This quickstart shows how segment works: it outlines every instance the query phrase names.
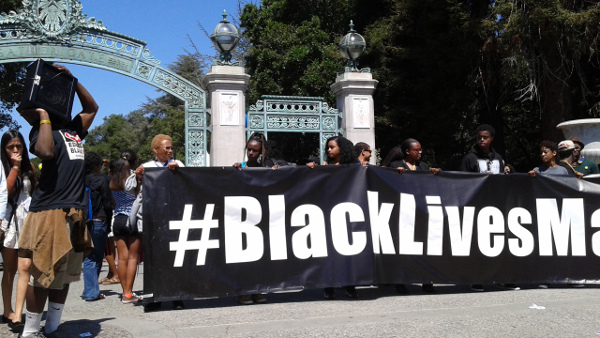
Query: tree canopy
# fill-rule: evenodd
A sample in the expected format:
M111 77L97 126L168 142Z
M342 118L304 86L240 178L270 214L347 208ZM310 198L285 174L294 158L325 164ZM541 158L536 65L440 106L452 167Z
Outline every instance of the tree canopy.
M12 110L20 100L22 95L23 89L22 81L20 81L24 76L24 68L25 64L21 63L9 63L7 64L0 64L0 128L8 127L17 129L19 126L17 122L12 118L11 113ZM21 6L21 0L4 0L0 2L0 15L15 10Z
M337 44L347 32L350 20L354 20L355 28L367 40L367 49L360 61L361 67L370 67L379 84L374 94L376 126L376 142L382 156L406 138L417 138L423 146L425 159L429 164L448 170L457 170L459 161L473 143L473 132L478 124L489 123L497 130L493 146L520 171L527 171L539 163L539 142L544 139L559 141L564 137L555 125L566 120L600 116L600 66L598 42L600 34L600 2L585 0L264 0L260 3L246 3L236 19L244 33L242 48L236 52L235 59L244 59L251 78L247 105L266 95L320 96L334 106L334 98L330 88L338 71L342 71L346 62L337 51ZM112 115L90 133L85 146L110 158L127 147L139 152L142 158L151 158L150 139L157 133L171 134L179 159L184 155L184 124L182 103L170 95L165 95L145 103L142 108L124 116ZM11 123L1 115L17 101L15 86L20 66L11 69L0 66L0 123ZM183 55L172 66L178 73L197 83L207 69L207 56L197 51ZM300 146L314 147L314 142L303 136L302 140L279 144L284 158L296 159ZM11 0L0 3L0 12L14 6L19 0Z
M260 6L249 4L244 9L241 22L251 43L247 63L252 79L250 93L254 99L266 94L323 96L333 102L329 86L344 63L336 49L339 39L346 33L349 20L354 19L356 30L366 38L367 50L360 65L370 67L379 84L375 92L376 142L383 155L408 137L419 139L424 147L426 160L431 164L450 170L457 169L459 161L473 143L473 131L478 124L489 123L497 129L494 146L523 172L538 163L538 145L542 138L560 142L564 135L555 127L558 123L575 118L598 116L598 83L600 78L597 51L599 8L598 1L522 0L414 0L338 1L264 0Z

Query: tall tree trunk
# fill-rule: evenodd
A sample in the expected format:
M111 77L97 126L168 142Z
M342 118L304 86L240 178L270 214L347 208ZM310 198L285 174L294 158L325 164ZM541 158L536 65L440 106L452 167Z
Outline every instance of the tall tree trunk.
M557 48L545 48L546 50L543 56L546 62L540 84L541 112L541 138L558 142L564 139L562 131L556 128L559 123L573 119L573 111L571 94L571 90L569 84L569 75L563 64L560 52Z

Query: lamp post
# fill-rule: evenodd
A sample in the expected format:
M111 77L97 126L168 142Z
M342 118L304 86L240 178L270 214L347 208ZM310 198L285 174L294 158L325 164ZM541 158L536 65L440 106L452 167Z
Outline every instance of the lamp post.
M343 57L348 60L347 66L345 70L347 72L370 72L370 69L366 68L363 70L358 70L358 60L365 50L366 46L366 42L364 38L354 30L354 25L352 19L349 24L350 29L348 33L342 38L339 44L339 50Z
M220 53L219 59L213 61L213 64L220 65L230 65L234 66L239 65L239 62L231 63L231 52L239 42L240 38L237 28L226 19L227 15L225 9L222 15L223 19L215 28L210 38L216 48Z

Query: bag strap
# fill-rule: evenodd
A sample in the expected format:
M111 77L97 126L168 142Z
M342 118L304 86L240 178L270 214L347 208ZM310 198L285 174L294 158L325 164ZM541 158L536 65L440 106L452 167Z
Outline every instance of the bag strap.
M16 202L10 198L9 197L9 202L12 208L10 217L9 218L9 227L15 218L16 210ZM17 239L19 235L19 227L17 223L15 221L15 228L17 235Z

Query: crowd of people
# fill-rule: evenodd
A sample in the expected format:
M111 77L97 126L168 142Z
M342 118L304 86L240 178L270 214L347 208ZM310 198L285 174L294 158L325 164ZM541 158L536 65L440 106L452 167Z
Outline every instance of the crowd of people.
M53 121L47 111L38 108L21 112L31 120L40 121L32 129L29 138L29 151L42 159L41 174L37 180L36 169L29 159L25 138L18 131L10 130L2 135L0 142L0 200L1 240L4 271L1 284L3 303L2 321L25 337L51 336L58 328L71 282L79 280L83 271L84 288L81 298L87 302L105 299L98 285L121 283L121 303L137 303L141 298L132 291L142 249L142 184L145 168L163 167L174 170L185 165L174 158L171 138L166 135L155 135L151 146L156 159L139 165L137 155L131 151L125 151L109 164L108 173L101 173L107 161L95 152L83 152L83 142L98 110L98 105L82 84L78 81L76 91L83 110L70 121ZM540 144L541 165L528 172L532 175L573 175L579 177L599 173L597 164L580 156L584 145L578 138L560 142L544 141ZM509 174L515 171L492 146L495 133L493 126L480 125L475 132L476 141L461 163L461 171L491 174ZM326 140L326 160L320 164L315 156L307 160L306 165L312 168L319 165L370 165L372 148L364 142L354 144L343 136L333 136ZM419 140L409 138L390 151L380 165L396 169L401 174L413 171L429 171L437 175L441 168L431 168L422 158L423 151ZM245 145L246 161L233 163L234 168L259 167L276 168L292 164L282 159L275 150L276 146L260 133L253 133ZM245 305L267 302L262 294L238 295L237 302ZM104 259L109 264L107 277L98 281ZM344 287L347 297L358 298L355 286ZM334 288L329 287L324 290L325 299L336 299ZM40 324L47 299L48 307L45 326L42 333ZM430 282L422 285L425 292L434 293L435 289ZM14 309L12 302L14 282L18 272ZM184 309L183 301L173 301L174 309ZM399 293L408 293L404 285L395 286ZM518 290L515 284L501 284L505 288ZM59 71L70 73L64 66L54 65ZM483 291L483 286L474 283L473 289ZM161 303L152 303L155 308Z
M1 284L3 303L2 321L21 337L55 337L60 322L71 282L80 280L83 274L84 286L81 298L85 301L97 301L105 298L100 289L99 284L122 284L121 303L135 303L141 299L132 291L142 247L141 240L141 186L145 167L167 167L174 170L184 164L172 158L173 152L170 136L157 134L151 145L157 159L138 166L136 153L129 151L122 152L119 158L111 162L106 161L98 153L84 151L82 143L98 111L98 104L79 80L76 91L83 110L71 120L53 119L47 111L40 108L20 111L30 121L36 121L29 136L29 152L23 134L13 129L3 134L0 143L0 189L1 251L4 262L4 271ZM28 158L30 152L41 159L41 175L36 176L36 169ZM109 263L109 275L99 281L99 277L104 259ZM48 304L45 326L41 329L41 322L47 300ZM12 302L15 278L18 270L18 276L14 307ZM70 74L69 70L61 65L53 65L60 71ZM176 310L184 307L180 300L173 303ZM107 163L109 168L103 173Z
M564 140L559 143L547 140L542 141L540 145L540 155L541 165L528 172L530 176L543 175L570 175L580 178L587 175L600 173L597 164L583 157L581 151L584 147L584 143L579 139L574 137L569 140ZM514 167L506 162L502 156L492 146L495 135L495 130L491 125L481 124L475 131L475 143L461 161L460 171L487 174L510 174L515 172ZM380 166L394 168L401 174L412 171L429 171L436 175L443 169L437 168L431 168L422 158L423 151L420 141L409 137L392 149L382 161ZM365 166L369 165L372 151L369 145L363 142L354 144L343 136L334 136L327 139L324 151L327 159L320 165L356 164ZM269 144L263 134L256 132L251 135L246 145L247 162L237 162L232 165L239 169L246 167L268 167L277 168L281 165L272 165L273 161L269 156ZM255 295L240 295L237 302L244 305L264 302L264 296ZM355 286L344 286L346 296L350 298L358 298ZM324 288L324 298L330 300L337 298L333 287ZM496 286L509 290L520 290L519 286L512 283L503 283ZM430 293L436 293L432 283L423 283L423 292ZM312 168L319 165L317 157L311 157L306 161L306 165ZM399 284L395 286L398 293L407 294L408 290L404 284ZM480 284L472 284L471 288L475 291L484 291L484 286ZM544 288L548 286L543 284L539 286ZM281 158L276 161L282 162Z

